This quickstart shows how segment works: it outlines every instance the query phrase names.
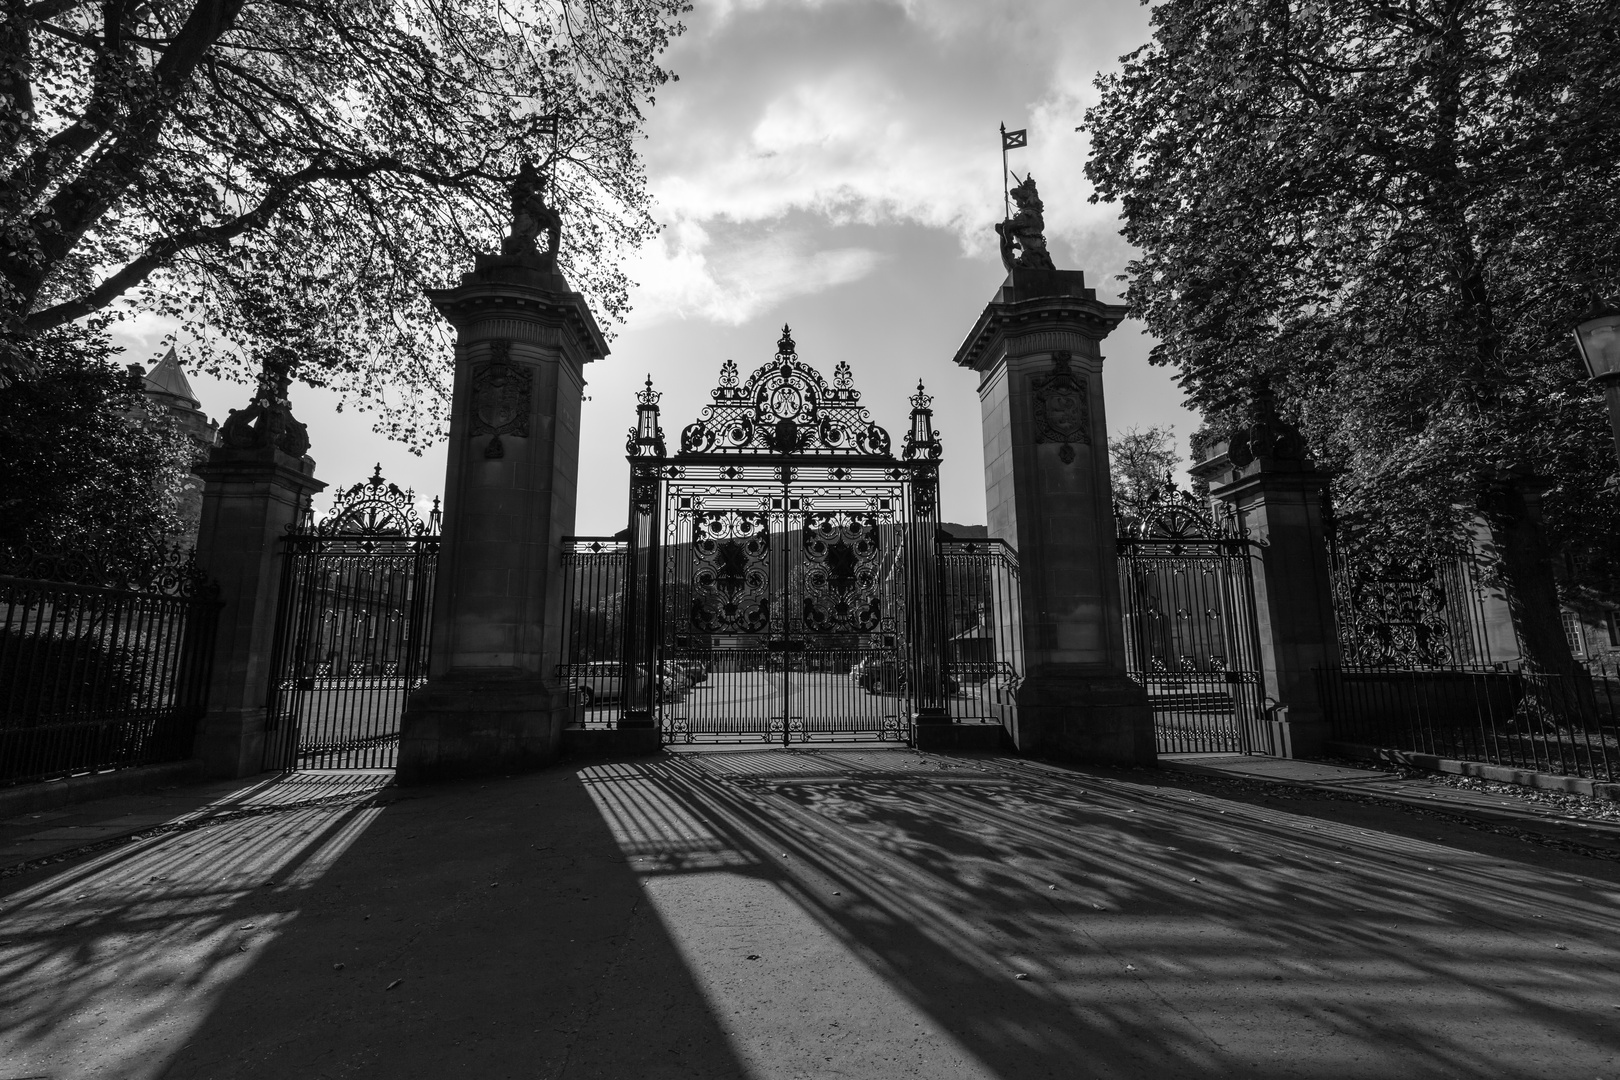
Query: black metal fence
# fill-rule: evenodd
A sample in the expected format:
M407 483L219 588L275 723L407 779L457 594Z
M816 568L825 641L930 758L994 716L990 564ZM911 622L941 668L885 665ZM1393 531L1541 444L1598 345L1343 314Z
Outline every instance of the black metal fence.
M624 607L628 567L628 541L610 537L564 537L562 559L564 588L561 635L562 651L556 674L569 690L570 716L568 726L603 729L617 727L623 709Z
M1016 551L1002 539L954 539L942 535L936 542L936 566L939 582L948 712L954 722L1000 724L1011 729L1016 715L1016 698L1024 673L1022 644L1020 574Z
M176 553L161 569L136 577L43 558L17 557L0 571L0 784L53 779L82 773L181 760L190 757L196 728L204 710L218 613L217 589L207 585L189 557Z
M1218 519L1198 497L1169 485L1137 506L1116 506L1118 570L1124 621L1127 676L1146 687L1158 753L1266 753L1272 750L1267 727L1252 566L1255 543L1235 521Z
M285 536L263 762L265 769L391 768L396 764L401 724L407 696L426 680L430 644L431 614L441 526L437 503L425 522L416 513L414 491L403 491L381 477L380 467L371 479L339 492L327 517L317 524L309 513Z
M1383 667L1351 666L1317 670L1318 688L1335 741L1606 781L1620 778L1620 667L1596 662L1584 674L1559 676L1522 671L1470 670L1406 670Z
M1461 539L1421 554L1389 550L1361 542L1336 526L1329 539L1332 596L1342 661L1350 666L1406 668L1482 668L1503 657L1492 657L1485 608L1487 589L1479 557Z

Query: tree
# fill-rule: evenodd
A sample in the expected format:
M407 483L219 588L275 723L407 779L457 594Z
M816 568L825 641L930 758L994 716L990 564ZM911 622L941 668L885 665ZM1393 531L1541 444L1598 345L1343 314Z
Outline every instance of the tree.
M1218 429L1244 425L1273 409L1302 428L1318 461L1341 471L1334 490L1344 517L1414 536L1445 536L1479 513L1493 525L1501 574L1516 600L1526 658L1546 671L1571 671L1551 567L1559 547L1596 545L1609 565L1620 559L1620 500L1601 486L1610 468L1602 401L1586 383L1566 330L1593 288L1620 284L1620 83L1613 60L1617 25L1603 0L1169 0L1153 10L1154 39L1098 83L1103 99L1085 117L1094 145L1087 169L1098 198L1121 202L1125 235L1142 253L1129 265L1127 301L1159 340L1152 360L1177 367L1185 391ZM1536 515L1536 488L1545 488L1546 522Z
M1114 500L1133 514L1139 515L1154 494L1162 494L1181 458L1175 447L1175 435L1173 427L1154 425L1144 431L1134 426L1108 441L1112 485Z
M28 370L0 391L0 552L14 560L27 554L90 564L110 574L142 579L160 565L182 530L180 503L193 447L163 418L148 414L141 388L111 363L115 352L97 328L73 326L51 329L29 340Z
M302 380L336 386L389 417L392 434L424 443L435 433L419 414L446 390L446 349L421 289L451 283L475 250L491 250L507 222L507 187L525 158L539 159L565 212L562 267L607 316L622 318L628 286L616 256L655 233L636 143L655 90L671 76L655 62L680 27L687 0L356 0L311 4L290 0L4 0L0 51L0 378L26 361L25 340L97 312L136 309L177 318L192 341L191 367L252 372L274 346L298 357Z

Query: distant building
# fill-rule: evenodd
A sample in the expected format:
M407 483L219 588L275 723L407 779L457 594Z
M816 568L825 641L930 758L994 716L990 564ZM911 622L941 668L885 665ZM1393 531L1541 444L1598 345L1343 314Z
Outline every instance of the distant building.
M179 496L180 512L184 527L180 540L182 547L195 546L201 514L203 487L201 479L191 474L188 467L202 459L217 442L219 425L203 412L174 349L170 349L149 374L138 364L129 365L130 378L139 380L147 405L148 416L168 418L191 443L193 450Z

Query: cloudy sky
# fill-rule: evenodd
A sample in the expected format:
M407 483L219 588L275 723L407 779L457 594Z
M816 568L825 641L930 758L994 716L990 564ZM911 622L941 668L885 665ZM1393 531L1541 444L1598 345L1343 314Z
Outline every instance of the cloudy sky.
M919 377L932 394L945 446L943 515L950 521L983 522L982 457L975 375L950 364L953 353L1003 278L991 225L1001 217L1001 168L997 124L1029 128L1030 147L1011 154L1015 171L1033 170L1045 203L1049 245L1059 267L1083 269L1103 299L1118 300L1118 275L1127 256L1112 207L1090 204L1082 171L1087 142L1074 128L1095 94L1092 78L1148 39L1147 9L1125 0L701 0L666 62L681 79L664 89L652 114L645 154L664 234L631 265L634 309L605 360L589 366L578 533L612 533L625 522L627 468L622 455L623 433L633 419L633 392L649 373L664 394L664 425L672 440L705 403L724 359L733 358L745 373L770 360L781 325L791 323L801 358L827 374L845 358L876 419L899 437ZM443 489L444 448L419 458L372 433L365 418L336 413L332 397L299 388L294 412L310 426L319 477L337 486L362 479L377 460L390 478L430 495ZM1109 428L1173 423L1182 446L1195 425L1168 373L1145 363L1149 339L1128 322L1104 343ZM248 396L245 388L198 378L194 384L209 414L219 417Z

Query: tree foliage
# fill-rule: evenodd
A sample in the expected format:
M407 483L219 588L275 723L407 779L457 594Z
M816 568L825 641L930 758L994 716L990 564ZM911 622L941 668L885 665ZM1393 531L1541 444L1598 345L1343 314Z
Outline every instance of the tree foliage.
M86 562L112 573L127 572L137 577L157 567L183 531L179 507L194 448L164 417L149 413L141 389L111 363L114 351L98 329L74 326L49 329L28 341L28 369L0 390L0 548L13 556L26 552Z
M1143 430L1134 426L1108 440L1109 458L1114 501L1135 513L1141 513L1154 493L1163 494L1181 457L1175 447L1175 434L1172 427L1156 425Z
M1099 79L1102 101L1086 115L1094 151L1086 169L1099 198L1122 204L1125 235L1141 252L1129 267L1127 301L1159 340L1152 359L1178 368L1180 382L1216 427L1245 423L1270 407L1301 426L1317 459L1337 470L1338 507L1348 518L1416 535L1450 533L1475 512L1489 517L1503 546L1501 570L1523 598L1548 593L1552 548L1582 548L1599 563L1614 564L1620 505L1601 485L1613 467L1602 400L1587 384L1567 329L1594 289L1620 286L1620 65L1616 65L1617 21L1605 0L1169 0L1153 9L1154 41L1126 57L1120 72ZM1525 629L1530 657L1556 669L1568 663L1554 611L1542 610ZM1523 495L1527 474L1549 482L1545 533Z
M670 77L656 59L677 33L687 0L104 0L0 0L7 8L0 40L0 327L7 345L0 376L26 359L25 339L96 312L133 308L179 320L194 369L252 371L276 346L299 358L299 378L335 386L383 413L393 434L422 444L436 432L420 415L443 397L448 375L441 330L421 290L452 283L476 250L493 250L508 221L508 185L525 157L550 170L565 220L561 267L602 314L622 319L628 287L619 256L655 232L636 144L654 91Z

